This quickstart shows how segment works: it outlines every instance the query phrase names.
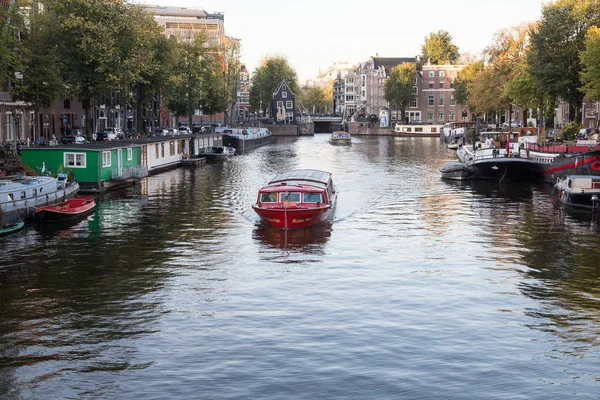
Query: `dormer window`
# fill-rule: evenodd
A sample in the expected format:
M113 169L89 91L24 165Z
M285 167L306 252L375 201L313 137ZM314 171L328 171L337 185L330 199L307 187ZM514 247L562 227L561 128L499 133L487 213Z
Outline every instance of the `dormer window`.
M282 91L282 98L287 98L287 91Z

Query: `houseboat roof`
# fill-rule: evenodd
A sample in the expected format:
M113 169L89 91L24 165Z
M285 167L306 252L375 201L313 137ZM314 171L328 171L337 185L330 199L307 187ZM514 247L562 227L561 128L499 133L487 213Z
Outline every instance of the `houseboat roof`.
M326 186L330 180L331 174L325 171L306 169L302 169L300 170L296 170L285 172L277 176L269 182L269 185L284 184L302 185L303 184L317 186Z

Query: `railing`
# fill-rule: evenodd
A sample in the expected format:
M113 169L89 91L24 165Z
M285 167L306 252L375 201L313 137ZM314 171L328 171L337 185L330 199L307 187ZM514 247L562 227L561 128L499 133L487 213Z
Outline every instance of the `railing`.
M115 180L140 179L144 177L148 176L148 166L133 166L124 169L120 169L116 168L111 170L111 179Z

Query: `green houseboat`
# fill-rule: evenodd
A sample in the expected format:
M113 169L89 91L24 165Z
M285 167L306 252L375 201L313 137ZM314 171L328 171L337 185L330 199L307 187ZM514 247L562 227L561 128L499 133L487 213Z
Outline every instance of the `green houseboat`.
M81 192L94 193L112 189L133 183L137 179L143 178L148 175L148 167L142 165L142 144L138 143L96 143L72 145L22 148L22 163L28 166L33 170L41 174L50 172L53 176L58 172L64 172L79 183Z

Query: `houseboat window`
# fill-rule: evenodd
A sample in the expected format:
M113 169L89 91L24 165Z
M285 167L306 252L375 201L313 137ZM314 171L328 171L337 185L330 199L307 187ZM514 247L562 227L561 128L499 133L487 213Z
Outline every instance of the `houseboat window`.
M269 193L261 193L260 202L273 202L273 203L277 202L277 197L278 197L276 192L271 192Z
M572 186L572 182L569 178L568 183L568 187L571 188Z
M437 128L436 127L432 127L431 130L432 133L436 133L437 132Z
M423 128L421 127L415 127L415 132L423 132Z
M155 158L158 159L159 159L159 144L155 144Z
M8 201L14 201L14 195L11 193L9 193L8 196Z
M600 189L600 182L598 181L593 181L592 184L592 188L595 189Z
M412 128L410 127L406 127L406 132L412 132Z
M110 167L111 165L111 152L109 151L103 151L102 154L102 167Z
M161 157L164 158L165 156L165 144L163 143L161 143Z
M84 153L64 153L64 165L69 167L76 168L85 168L86 166L86 154Z
M174 141L170 141L169 144L169 152L170 156L174 156L175 154L175 143Z
M127 150L127 161L131 161L133 157L132 154L132 150L133 149L129 148Z
M300 193L286 193L282 195L282 201L285 202L300 202Z
M319 193L304 193L303 200L304 203L314 203L321 202L321 194Z
M23 191L21 193L21 198L22 200L26 199L26 193L27 192Z

